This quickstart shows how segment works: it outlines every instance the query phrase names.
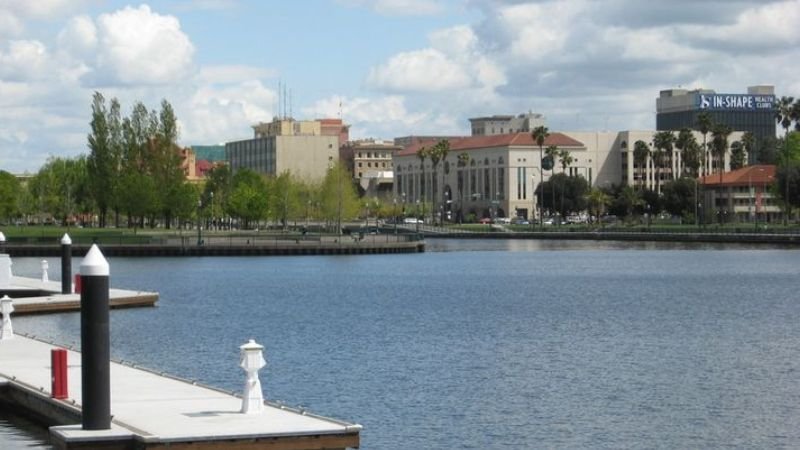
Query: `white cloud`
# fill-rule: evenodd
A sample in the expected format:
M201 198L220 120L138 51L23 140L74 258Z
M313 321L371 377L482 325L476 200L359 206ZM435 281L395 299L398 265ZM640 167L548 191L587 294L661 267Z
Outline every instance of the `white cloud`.
M41 42L33 40L15 40L9 41L7 50L0 49L0 77L6 80L16 81L34 79L40 79L48 73L46 69L49 58L45 47Z
M151 11L147 4L136 8L128 7L110 14L102 14L98 19L99 53L96 61L98 84L120 84L124 85L147 84L164 84L173 83L185 78L191 68L194 48L187 35L181 30L179 21L175 17L160 15Z
M471 83L469 76L463 72L461 67L441 52L435 49L425 49L416 51L400 53L394 56L384 65L371 69L368 79L369 84L380 89L399 91L435 91L461 89L468 87Z
M389 16L406 15L416 16L417 15L431 15L441 13L444 9L441 1L431 0L340 0L340 3L351 6L369 7L377 13Z
M84 15L71 18L68 22L67 25L58 35L57 40L59 48L71 55L87 59L96 48L98 42L97 29L91 18Z

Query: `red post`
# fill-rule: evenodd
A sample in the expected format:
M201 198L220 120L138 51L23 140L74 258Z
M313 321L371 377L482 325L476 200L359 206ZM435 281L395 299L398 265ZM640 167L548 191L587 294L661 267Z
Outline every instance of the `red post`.
M56 399L64 399L68 398L67 358L67 351L64 349L52 349L51 354L51 377L52 381L51 396Z
M81 293L81 277L79 273L74 275L74 285L75 285L74 289L74 293L79 294Z

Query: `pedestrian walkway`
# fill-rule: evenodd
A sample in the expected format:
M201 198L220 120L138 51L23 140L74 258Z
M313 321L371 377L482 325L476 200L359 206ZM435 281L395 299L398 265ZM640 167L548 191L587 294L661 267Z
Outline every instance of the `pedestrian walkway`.
M118 448L135 444L136 448L153 448L189 443L193 449L255 448L286 449L330 449L358 447L361 426L318 416L302 411L267 402L263 412L258 414L241 414L242 400L229 393L120 363L110 363L112 430L83 431L80 424L51 427L51 433L57 448L101 447ZM50 399L51 380L50 361L51 350L59 347L16 334L12 339L0 340L0 402L24 402L13 407L28 409L33 415L48 416L47 408L81 408L81 354L75 351L68 351L68 399L60 400Z

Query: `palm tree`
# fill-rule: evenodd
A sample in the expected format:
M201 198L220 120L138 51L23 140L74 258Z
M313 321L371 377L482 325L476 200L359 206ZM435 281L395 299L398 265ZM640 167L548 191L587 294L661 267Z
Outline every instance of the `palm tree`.
M596 188L592 188L587 195L586 199L588 201L590 213L597 218L599 224L601 222L601 218L604 213L606 206L610 203L611 199L607 194L600 189Z
M728 150L728 138L732 131L731 128L723 124L716 124L712 131L712 148L714 156L718 160L720 177L720 182L721 184L724 170L724 163L725 155Z
M788 135L792 120L797 118L798 111L799 107L794 102L794 97L783 96L777 103L775 113L775 118L778 123L785 130L783 163L788 175L789 159ZM784 202L785 206L784 217L784 225L788 224L789 208L789 184L787 181L785 189Z
M645 167L650 153L650 149L647 143L638 139L634 144L634 150L633 154L634 158L634 164L639 167L641 172L646 173ZM642 189L644 189L646 184L646 180L642 180Z
M539 166L540 172L540 186L542 185L543 179L543 172L542 168L543 156L543 146L545 141L549 135L548 127L542 126L537 126L532 132L532 137L533 139L539 147L540 151L540 162ZM539 226L543 226L543 214L542 216L543 208L543 189L540 189Z
M446 163L446 159L449 153L450 148L450 144L448 140L442 139L434 146L435 152L440 162ZM445 201L445 194L446 174L444 169L442 172L442 182L440 188L441 195L440 212L440 225L444 225L444 215L446 206ZM436 166L434 165L434 171Z
M660 192L660 185L661 169L664 163L664 157L666 156L672 161L672 154L675 137L671 131L662 131L656 133L653 138L653 145L654 149L653 154L654 164L656 171L656 192Z
M551 179L554 174L555 168L555 158L559 155L559 150L557 146L553 145L549 145L545 150L545 157L550 161ZM554 187L551 183L551 187L552 209L555 209L555 192Z
M754 162L756 161L756 155L754 155L755 145L755 138L752 132L748 131L742 135L741 141L744 151L747 152L748 158L749 161Z
M682 128L674 142L675 147L680 150L682 165L683 165L682 174L688 173L689 165L687 162L687 156L691 157L689 154L693 146L696 145L696 140L691 130L687 128Z
M435 217L437 205L436 203L438 187L437 172L438 165L441 160L441 153L439 148L439 144L438 142L429 149L428 154L432 164L432 180L431 185L432 213L432 221L435 222Z
M701 112L697 117L697 128L703 136L703 162L708 161L708 154L707 135L712 129L714 124L713 120L710 115L706 112ZM705 166L703 172L705 175Z
M425 216L425 212L424 212L426 196L425 191L425 159L429 156L429 151L426 147L422 146L417 150L416 154L420 161L421 176L420 187L421 194L422 212L422 218L424 222Z
M730 149L731 154L730 161L730 170L736 170L742 168L745 164L745 155L744 144L740 141L736 141L731 144Z
M574 158L571 156L570 152L566 149L562 149L558 152L558 156L562 167L562 172L565 174L570 165L574 162ZM560 190L561 196L561 205L560 209L563 215L564 203L564 187L563 183Z

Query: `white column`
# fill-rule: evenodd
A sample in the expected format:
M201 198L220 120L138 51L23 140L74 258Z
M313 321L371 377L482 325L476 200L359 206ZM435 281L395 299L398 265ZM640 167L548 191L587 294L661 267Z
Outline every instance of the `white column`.
M263 347L251 339L248 343L240 346L240 367L246 371L246 380L242 397L242 402L241 413L248 414L257 414L262 412L264 399L260 381L257 372L267 364L263 357Z
M0 301L0 313L1 311L3 316L2 321L2 327L0 330L0 340L9 340L14 338L11 320L11 314L14 310L12 299L5 295Z

